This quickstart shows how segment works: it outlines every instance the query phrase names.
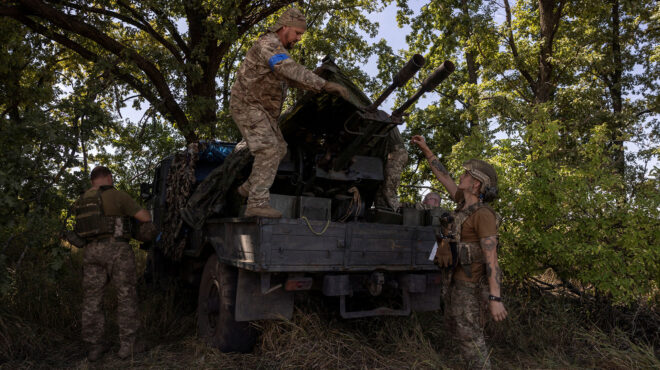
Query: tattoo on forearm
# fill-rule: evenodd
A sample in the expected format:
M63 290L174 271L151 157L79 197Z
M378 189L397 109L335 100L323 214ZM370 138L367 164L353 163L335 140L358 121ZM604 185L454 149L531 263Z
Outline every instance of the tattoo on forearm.
M493 269L490 262L486 264L486 272L488 277L490 278L492 277L497 285L497 287L501 289L501 285L502 275L501 269L497 266Z
M432 167L433 167L443 174L448 175L449 175L449 173L447 169L443 166L437 158L434 158L430 163Z
M481 247L486 251L494 251L497 246L497 237L493 236L490 237L482 238L480 242Z

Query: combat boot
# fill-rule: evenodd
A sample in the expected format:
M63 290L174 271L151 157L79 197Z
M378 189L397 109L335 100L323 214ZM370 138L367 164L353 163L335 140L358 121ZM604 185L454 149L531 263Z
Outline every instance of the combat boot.
M132 355L143 352L147 349L143 341L130 341L126 342L120 344L120 347L117 353L117 355L120 359L124 360L128 358Z
M89 362L94 362L102 358L103 354L106 352L107 348L104 344L94 344L90 345L87 357Z
M245 217L249 217L254 216L269 218L281 218L283 213L273 208L268 205L262 206L248 206L245 212Z
M247 198L249 194L248 184L249 183L245 182L237 188L237 193L238 191L239 195L245 198Z

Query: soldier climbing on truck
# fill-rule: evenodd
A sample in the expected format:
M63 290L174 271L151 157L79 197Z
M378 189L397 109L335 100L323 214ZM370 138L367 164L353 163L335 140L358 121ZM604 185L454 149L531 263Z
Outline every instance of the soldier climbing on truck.
M253 348L257 334L249 321L265 319L291 318L295 293L314 290L337 300L340 315L345 318L385 315L408 315L413 311L438 310L441 306L441 275L428 256L436 241L434 231L443 209L420 210L410 206L399 209L373 207L387 176L387 157L403 143L396 127L403 122L403 113L424 93L432 90L453 71L453 63L445 62L425 79L417 93L390 115L377 107L397 88L405 85L424 64L423 56L415 55L394 78L392 83L374 103L345 76L329 56L314 72L319 78L341 86L348 92L347 98L332 94L307 92L279 120L278 125L288 146L283 158L276 167L268 204L282 214L281 218L250 216L245 200L237 190L250 176L254 159L247 146L221 142L191 143L186 150L164 159L156 170L153 183L145 187L145 197L150 197L155 222L160 232L150 251L149 273L153 280L174 276L198 286L198 334L210 344L224 351L248 352Z

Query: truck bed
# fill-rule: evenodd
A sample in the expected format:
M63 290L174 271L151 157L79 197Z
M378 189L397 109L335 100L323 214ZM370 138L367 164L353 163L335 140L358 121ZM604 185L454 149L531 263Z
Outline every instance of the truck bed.
M438 269L428 258L435 242L434 230L429 226L411 226L370 223L349 223L329 222L326 231L319 235L326 227L327 221L307 221L303 219L272 219L253 217L225 218L207 220L203 232L205 242L214 246L221 261L234 266L257 272L323 272L344 271L357 272L381 269L389 271L433 271Z

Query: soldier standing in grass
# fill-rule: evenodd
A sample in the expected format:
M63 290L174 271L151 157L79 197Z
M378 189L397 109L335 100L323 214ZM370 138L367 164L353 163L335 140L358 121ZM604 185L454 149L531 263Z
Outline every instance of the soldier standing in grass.
M500 217L486 204L497 198L497 175L493 167L486 162L475 159L469 160L463 164L465 171L460 177L459 185L455 184L449 173L430 150L422 136L417 135L412 137L411 142L419 147L422 151L436 177L458 204L452 227L451 237L456 244L458 262L452 276L449 301L445 306L448 322L455 338L459 344L462 356L471 368L490 368L489 352L484 339L484 332L486 305L495 321L502 321L508 316L501 298L501 272L497 258L497 247L498 243L497 228Z
M75 232L87 242L84 248L83 271L82 338L89 346L88 359L92 361L99 360L107 348L102 341L104 329L104 314L101 307L105 287L110 280L117 290L118 300L117 319L119 330L120 348L117 355L123 359L144 349L143 345L136 341L136 333L139 326L138 305L136 287L136 268L134 252L129 244L131 217L150 225L151 217L149 212L141 207L126 193L113 188L113 179L111 171L107 167L99 166L93 169L90 176L92 185L74 204L76 219Z
M276 218L281 217L281 213L269 205L269 190L274 180L279 163L286 154L287 146L277 123L288 86L319 92L324 91L342 96L348 100L348 92L343 86L323 79L294 61L287 51L293 47L301 38L307 27L304 15L298 9L290 8L284 12L269 32L261 36L249 50L237 73L236 80L231 91L230 112L243 137L243 142L237 145L247 145L254 159L251 173L247 181L238 188L239 194L248 198L245 216L256 216Z

